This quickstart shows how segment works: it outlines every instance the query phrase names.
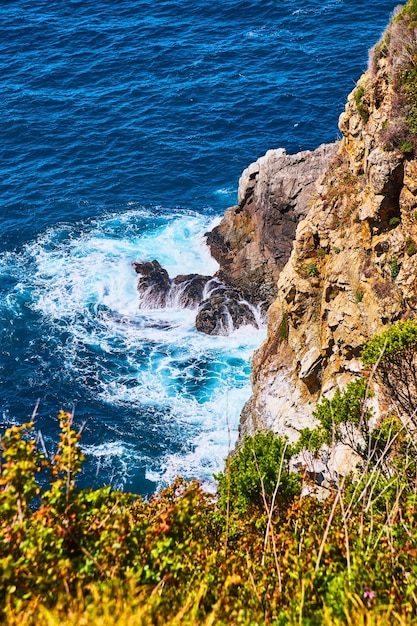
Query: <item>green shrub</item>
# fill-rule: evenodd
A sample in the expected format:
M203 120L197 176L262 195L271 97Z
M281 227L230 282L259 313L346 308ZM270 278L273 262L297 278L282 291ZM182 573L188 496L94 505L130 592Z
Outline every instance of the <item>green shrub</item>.
M364 295L364 291L362 290L358 290L355 295L356 304L357 303L361 303L363 299Z
M417 402L417 323L413 320L406 320L392 325L385 331L377 335L365 344L361 357L364 364L369 367L377 366L376 373L382 384L385 391L395 402L397 407L402 410L415 421L415 410Z
M401 221L399 217L395 216L389 219L388 224L391 227L395 227L399 225Z
M218 481L219 504L224 511L228 505L235 511L246 511L254 506L262 511L266 511L265 502L270 506L275 490L278 486L278 497L280 504L287 506L300 490L300 481L299 476L288 472L288 460L292 455L293 449L284 438L276 437L272 431L258 432L253 438L248 436L244 438L242 445L227 461L225 471L215 477Z
M405 350L411 350L412 355L417 347L417 323L413 320L406 320L395 324L391 326L386 330L376 335L366 343L362 351L361 356L362 362L367 366L372 366L379 362L379 363L390 360L394 357L403 354Z
M406 240L405 247L405 251L408 256L412 256L417 253L417 248L415 242L411 236L408 236Z
M413 153L413 147L412 143L408 140L402 140L399 145L399 149L402 150L400 151L407 155Z
M401 268L397 258L394 257L388 261L388 266L390 270L391 279L394 280L396 279L399 273Z
M364 85L359 85L356 90L354 96L356 106L359 114L363 122L367 123L369 119L369 111L368 106L364 103L363 99L365 92Z
M319 271L317 266L315 263L312 263L308 264L306 269L308 276L312 277L316 277L319 275Z
M323 397L313 412L313 416L320 424L314 429L303 429L297 446L298 450L307 449L317 454L323 445L328 446L337 443L347 444L358 454L363 457L366 453L366 449L358 438L358 434L368 436L368 423L372 413L371 409L366 406L366 399L371 395L367 388L366 379L358 378L347 385L346 389L342 390L338 388L331 399Z
M281 342L282 341L288 341L289 331L289 317L287 312L284 312L278 329L278 336Z

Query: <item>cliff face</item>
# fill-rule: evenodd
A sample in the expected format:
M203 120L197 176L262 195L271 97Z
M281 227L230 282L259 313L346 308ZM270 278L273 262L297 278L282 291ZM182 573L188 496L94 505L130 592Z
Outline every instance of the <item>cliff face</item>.
M336 150L336 144L320 146L316 151L306 151L293 155L287 155L284 149L271 150L244 171L239 182L238 205L227 210L223 220L214 230L206 235L212 254L221 266L219 278L224 281L230 283L250 300L267 308L276 298L276 284L279 274L290 255L297 225L309 210L309 202L316 180L325 170Z
M340 116L339 127L343 137L330 163L310 196L308 214L298 225L290 258L279 274L276 298L268 311L268 338L255 354L252 363L253 395L243 410L240 433L251 433L262 428L269 428L294 440L300 428L311 424L313 410L321 393L331 393L336 386L345 386L361 369L359 357L364 341L396 320L415 316L417 300L417 162L413 156L417 125L413 129L413 115L417 110L413 99L417 93L416 80L417 38L412 3L408 3L405 10L394 20L371 56L370 68L360 79L348 99L344 113ZM237 240L243 232L239 227L239 212L234 221Z

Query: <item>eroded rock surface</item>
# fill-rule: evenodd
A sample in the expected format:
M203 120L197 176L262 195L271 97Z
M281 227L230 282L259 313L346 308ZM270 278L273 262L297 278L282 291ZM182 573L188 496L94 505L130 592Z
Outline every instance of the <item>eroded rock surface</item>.
M235 289L228 287L219 281L216 283L199 307L196 319L196 328L200 331L212 335L226 335L234 329L247 325L251 325L258 328L258 326L253 308L247 301L243 300L241 295Z
M160 264L157 260L145 262L134 262L133 266L136 272L140 277L138 281L137 288L142 297L142 303L145 309L148 304L150 308L162 308L166 306L166 302L171 289L171 282L168 273Z
M244 171L239 181L238 205L227 210L221 223L206 235L212 255L220 264L219 278L238 289L250 301L263 304L266 309L276 296L276 283L280 272L290 256L297 225L309 210L309 201L315 189L315 182L325 169L337 149L336 144L321 145L316 151L306 151L293 155L288 155L284 149L271 150Z

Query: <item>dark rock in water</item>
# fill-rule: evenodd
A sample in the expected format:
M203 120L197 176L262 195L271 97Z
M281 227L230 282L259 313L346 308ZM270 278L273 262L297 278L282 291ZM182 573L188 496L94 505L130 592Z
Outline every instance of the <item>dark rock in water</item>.
M252 307L245 301L241 297L237 290L230 288L216 280L213 280L216 286L209 294L208 298L201 303L196 318L196 329L201 332L212 335L226 335L235 329L245 325L251 325L258 328L258 326Z
M173 291L175 300L182 306L186 308L195 308L202 302L204 295L204 290L207 284L212 278L211 276L206 276L198 274L189 274L187 275L179 275L174 278L173 283Z
M171 284L168 273L160 264L156 259L152 261L140 263L138 262L133 263L134 270L141 276L138 282L137 289L142 295L142 301L144 305L153 308L162 308L166 306L167 298L170 292Z
M196 318L196 329L201 332L212 335L226 335L243 325L252 325L258 327L256 319L252 306L244 300L240 292L236 289L226 285L217 278L196 274L178 275L171 281L167 272L158 261L154 260L149 262L133 263L134 270L140 275L137 287L141 297L141 308L163 308L169 306L176 306L193 309L198 307L198 312Z

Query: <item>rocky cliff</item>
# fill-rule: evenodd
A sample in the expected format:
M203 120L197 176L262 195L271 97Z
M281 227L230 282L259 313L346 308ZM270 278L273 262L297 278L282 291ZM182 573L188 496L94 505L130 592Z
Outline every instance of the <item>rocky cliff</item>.
M207 234L207 240L213 256L220 264L219 278L233 285L249 300L266 308L272 303L276 296L276 283L280 272L289 258L294 240L297 224L309 211L309 202L316 180L325 170L336 150L335 144L321 146L314 151L304 151L294 155L288 155L284 149L270 150L244 171L239 182L238 205L228 209L221 223L214 230Z
M210 240L214 256L220 260L224 270L236 282L247 280L247 288L266 301L275 298L268 311L268 336L261 348L255 353L252 364L253 395L243 410L241 433L269 428L294 440L301 428L311 423L313 409L320 396L348 383L361 369L359 357L364 341L400 318L415 317L417 301L417 161L414 157L417 140L417 3L410 1L393 19L383 38L371 53L369 70L360 78L348 101L338 123L343 138L337 146L323 146L313 153L304 153L290 157L282 151L273 151L246 170L242 178L238 207L231 208ZM307 169L298 171L286 166L291 162L303 163ZM296 226L290 259L284 266ZM289 170L296 172L290 183L286 174ZM292 217L288 222L281 219L288 211ZM294 198L301 198L301 210Z

